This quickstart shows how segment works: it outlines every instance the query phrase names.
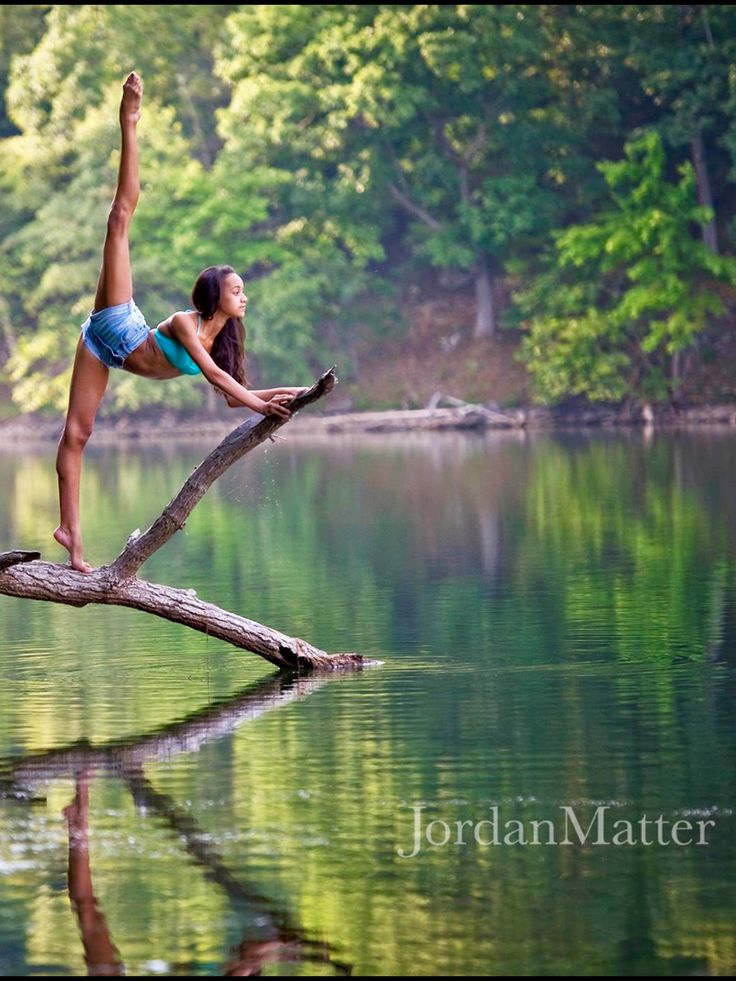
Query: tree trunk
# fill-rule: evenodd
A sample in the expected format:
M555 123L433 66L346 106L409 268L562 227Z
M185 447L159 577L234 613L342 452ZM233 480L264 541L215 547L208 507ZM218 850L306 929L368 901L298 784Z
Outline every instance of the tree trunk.
M293 638L260 624L200 600L192 589L178 589L133 578L112 584L101 569L88 576L66 566L36 560L11 566L0 575L0 593L21 598L43 600L81 607L91 603L125 606L155 615L183 625L257 654L282 669L300 670L304 669L358 666L364 661L359 655L329 655L298 638Z
M693 162L696 175L698 199L700 205L713 209L713 201L702 132L698 131L691 141ZM702 226L702 236L704 244L715 254L719 254L717 234L717 226L714 213L712 219L706 224Z
M293 638L198 599L194 590L181 590L140 580L136 574L141 565L184 525L190 513L215 480L238 459L274 434L287 420L268 415L259 421L248 421L228 435L191 475L179 492L145 533L133 532L125 548L112 564L85 575L67 566L39 561L39 553L17 551L0 553L0 594L62 603L75 606L97 603L127 606L188 626L258 654L279 667L293 670L354 667L370 663L357 654L329 655L298 638ZM332 368L309 391L293 400L290 406L292 414L331 391L337 379Z
M478 338L492 337L496 329L496 321L492 290L492 281L488 259L486 253L479 253L475 271L476 315L473 337Z
M682 384L683 366L684 356L685 352L681 350L675 352L671 357L671 380L670 399L675 398Z

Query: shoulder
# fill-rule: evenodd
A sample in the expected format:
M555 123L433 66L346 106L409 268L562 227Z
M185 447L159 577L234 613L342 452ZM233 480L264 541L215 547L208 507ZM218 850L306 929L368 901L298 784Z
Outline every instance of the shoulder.
M170 330L175 334L196 334L197 320L197 315L196 311L181 311L173 313L169 319Z

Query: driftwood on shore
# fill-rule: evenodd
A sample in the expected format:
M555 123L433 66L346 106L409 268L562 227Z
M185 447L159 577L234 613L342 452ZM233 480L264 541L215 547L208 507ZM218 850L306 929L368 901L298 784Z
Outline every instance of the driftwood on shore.
M146 532L132 532L124 549L110 565L101 567L90 574L80 573L69 566L40 561L39 553L16 550L0 554L0 594L80 606L92 603L127 606L182 624L260 655L280 668L297 670L353 668L371 663L358 654L329 654L298 638L294 638L199 599L193 589L179 589L138 579L136 574L142 564L184 526L190 513L215 480L242 456L273 436L287 422L276 415L244 423L228 435L194 471L177 494ZM331 391L337 381L333 368L324 374L307 392L293 400L289 407L293 414Z
M360 432L372 433L482 429L489 428L520 428L523 424L514 414L494 412L481 406L469 404L450 408L432 408L416 410L386 410L378 412L349 413L324 416L320 419L312 421L311 430L339 433Z
M593 404L586 405L529 406L513 409L474 404L436 392L424 409L387 410L372 412L344 412L311 417L309 423L309 433L373 433L462 430L488 431L494 430L540 431L545 430L643 428L675 429L696 426L723 426L736 427L736 404L676 407L668 404L652 405L645 403L614 405Z
M321 414L311 413L296 420L291 433L294 437L340 433L358 433L377 434L393 432L474 430L479 432L501 430L525 432L573 429L628 429L638 427L645 429L680 429L705 426L736 427L736 403L701 405L684 405L629 403L617 405L595 404L564 404L553 406L528 405L515 408L502 408L495 404L478 405L438 392L430 398L425 408L372 411L339 410ZM185 430L187 441L220 439L230 431L226 419L203 416L178 417L174 412L165 413L153 419L121 418L114 421L99 420L95 428L96 442L181 440ZM60 423L29 415L9 419L0 423L0 451L36 442L59 441Z

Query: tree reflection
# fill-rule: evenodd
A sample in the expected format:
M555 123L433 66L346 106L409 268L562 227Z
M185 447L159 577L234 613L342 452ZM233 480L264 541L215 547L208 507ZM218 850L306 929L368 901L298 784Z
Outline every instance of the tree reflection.
M68 887L70 900L78 922L89 976L112 976L124 974L124 963L111 935L107 921L94 892L90 856L90 786L95 776L112 774L123 780L137 806L157 814L170 828L172 839L184 846L192 863L203 870L207 880L222 889L232 905L246 911L258 924L257 936L246 931L223 970L224 976L250 976L262 973L269 964L280 962L328 964L337 975L351 974L350 967L337 960L329 944L312 939L293 922L290 913L251 885L240 882L213 847L205 830L199 826L194 817L174 800L156 789L145 775L145 763L193 751L274 709L306 696L338 676L333 675L269 679L217 706L211 706L183 721L115 745L74 745L9 761L1 768L11 774L3 783L1 796L30 801L42 782L73 777L76 795L62 811L68 827Z

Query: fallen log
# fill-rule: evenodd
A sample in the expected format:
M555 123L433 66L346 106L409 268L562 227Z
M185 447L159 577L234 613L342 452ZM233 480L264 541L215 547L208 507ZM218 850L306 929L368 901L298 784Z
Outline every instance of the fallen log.
M362 432L376 433L393 432L459 430L495 428L521 429L525 424L521 413L507 414L496 413L481 406L468 405L463 407L405 410L388 410L377 412L344 413L326 415L310 420L309 432L347 433Z
M193 589L179 589L142 580L135 575L142 564L184 526L190 513L215 480L237 460L274 435L287 421L274 415L246 422L229 434L196 469L149 529L142 534L137 530L130 535L124 549L110 565L101 567L90 574L80 573L69 566L40 561L40 553L16 550L0 554L0 594L59 603L81 607L91 603L126 606L187 626L257 654L282 669L297 670L355 668L377 663L354 653L330 655L299 638L295 638L199 599ZM334 366L306 392L294 399L290 405L292 415L330 392L337 381Z

